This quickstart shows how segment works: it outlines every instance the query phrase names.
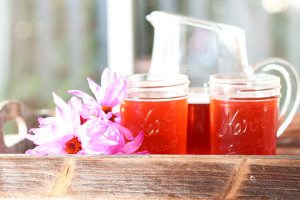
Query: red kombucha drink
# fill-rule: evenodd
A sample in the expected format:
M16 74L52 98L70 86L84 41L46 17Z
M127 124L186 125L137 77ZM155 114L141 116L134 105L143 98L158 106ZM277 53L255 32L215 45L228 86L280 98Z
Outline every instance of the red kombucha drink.
M278 126L278 120L280 88L280 78L276 76L264 74L220 74L210 76L210 114L211 148L212 154L227 154L250 155L272 155L276 154L276 142Z
M184 99L173 100L167 101L141 101L125 100L121 107L121 114L122 124L130 130L131 130L134 135L137 135L140 131L144 131L144 141L138 151L143 151L145 150L152 154L186 154L186 148L187 106L187 102L186 98Z
M191 91L191 94L188 99L188 111L187 134L187 154L210 154L210 118L209 101L209 97L203 93L199 93Z
M211 128L212 136L211 134L212 152L214 154L238 154L249 155L253 154L258 155L272 155L276 154L276 134L278 126L278 98L268 98L264 99L256 100L251 99L233 100L225 100L211 99L211 115L212 121Z
M127 77L127 86L125 99L121 105L121 123L132 132L134 136L138 135L141 131L144 132L144 140L138 151L146 151L151 154L186 154L187 124L187 110L188 108L187 99L189 91L189 85L188 76L181 74L166 75L144 74L135 74Z

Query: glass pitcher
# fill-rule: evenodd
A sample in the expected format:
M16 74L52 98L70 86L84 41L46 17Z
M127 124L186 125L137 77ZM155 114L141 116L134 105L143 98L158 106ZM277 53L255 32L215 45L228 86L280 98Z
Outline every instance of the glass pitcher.
M249 74L256 73L265 73L278 75L281 79L282 90L286 90L281 98L279 114L280 117L279 128L277 132L277 136L281 135L290 123L297 110L300 99L299 78L293 66L286 61L279 58L271 58L254 65L249 65L247 55L245 34L244 30L234 26L210 22L184 16L158 11L154 11L145 18L154 26L154 40L150 71L150 73L175 74L182 73L188 75L190 82L190 94L188 98L188 108L187 153L192 154L205 154L210 153L209 128L209 97L206 91L205 86L209 79L210 75L218 73L227 73L240 72Z

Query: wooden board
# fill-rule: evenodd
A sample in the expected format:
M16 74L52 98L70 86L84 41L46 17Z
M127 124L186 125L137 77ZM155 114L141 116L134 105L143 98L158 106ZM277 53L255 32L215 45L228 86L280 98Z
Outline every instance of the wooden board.
M247 156L172 156L168 155L110 156L86 157L82 156L54 157L35 157L23 155L0 155L0 197L5 198L14 197L18 198L65 197L117 199L180 199L184 198L193 199L234 199L238 198L245 199L300 199L300 156L275 156L271 157Z

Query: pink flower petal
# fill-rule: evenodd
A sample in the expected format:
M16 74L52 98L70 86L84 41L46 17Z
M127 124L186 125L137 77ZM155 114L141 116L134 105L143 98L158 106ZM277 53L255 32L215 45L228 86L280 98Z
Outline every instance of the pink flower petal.
M89 144L92 145L88 148L91 149L92 151L99 152L103 152L104 150L107 151L108 147L117 145L117 142L116 141L104 139L105 140L94 140Z
M100 91L101 97L100 104L113 107L119 104L123 99L126 93L126 81L125 83L124 77L120 76L106 68L103 73L101 77L101 87Z
M36 146L34 149L24 152L27 154L38 155L53 155L66 154L66 153L62 147L56 141L43 145Z
M44 118L38 118L38 121L40 125L46 125L54 123L55 119L55 117L48 117Z
M99 102L101 97L100 90L100 86L94 82L91 78L87 78L89 87L95 96L97 101Z
M65 109L67 106L67 104L58 96L54 93L52 93L54 101L54 102L57 106L58 107L61 109Z
M72 128L72 132L75 132L76 128L80 125L80 114L82 109L82 105L80 100L75 97L72 97L70 101L69 100L70 114L71 116L70 117L73 129Z
M139 152L134 152L134 154L140 154L138 155L145 154L149 154L149 152L147 151L141 151Z
M68 93L78 97L81 98L82 98L83 102L86 103L90 103L95 101L94 98L87 94L79 90L69 90Z
M101 91L103 96L108 95L110 91L108 90L109 86L109 84L111 84L110 80L111 76L109 72L109 69L107 68L105 68L102 74L101 79ZM101 97L105 99L103 99L101 100L106 102L109 100L104 98L106 97ZM115 84L117 84L116 82Z
M144 138L144 132L140 132L131 142L126 143L123 149L123 152L129 154L133 153L138 150L138 149L142 143Z
M130 130L123 126L122 125L110 122L111 126L113 126L117 129L122 133L124 134L125 138L129 140L133 140L133 136Z
M42 152L37 151L34 149L30 149L26 151L25 154L31 155L42 156L46 156L46 154Z

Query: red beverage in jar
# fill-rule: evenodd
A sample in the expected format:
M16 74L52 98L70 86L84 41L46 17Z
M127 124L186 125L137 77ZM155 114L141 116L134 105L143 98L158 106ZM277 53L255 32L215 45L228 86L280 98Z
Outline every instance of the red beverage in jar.
M210 103L211 117L211 136L212 154L229 154L252 155L250 154L259 155L272 155L276 154L276 134L278 126L278 97L271 98L253 99L235 99L221 100L212 98Z
M170 100L156 100L152 101L134 100L125 100L121 106L121 114L122 124L130 130L136 136L140 131L144 131L145 135L144 140L139 150L140 151L146 150L152 154L186 154L186 139L187 117L187 98L182 99Z
M199 93L191 91L191 94L188 99L188 112L187 135L187 154L210 154L210 118L209 101L209 97L203 93Z
M276 76L267 74L243 74L221 74L211 75L209 83L210 105L211 150L213 154L227 154L250 155L272 155L276 154L276 142L279 119L278 117L280 90L280 78Z

